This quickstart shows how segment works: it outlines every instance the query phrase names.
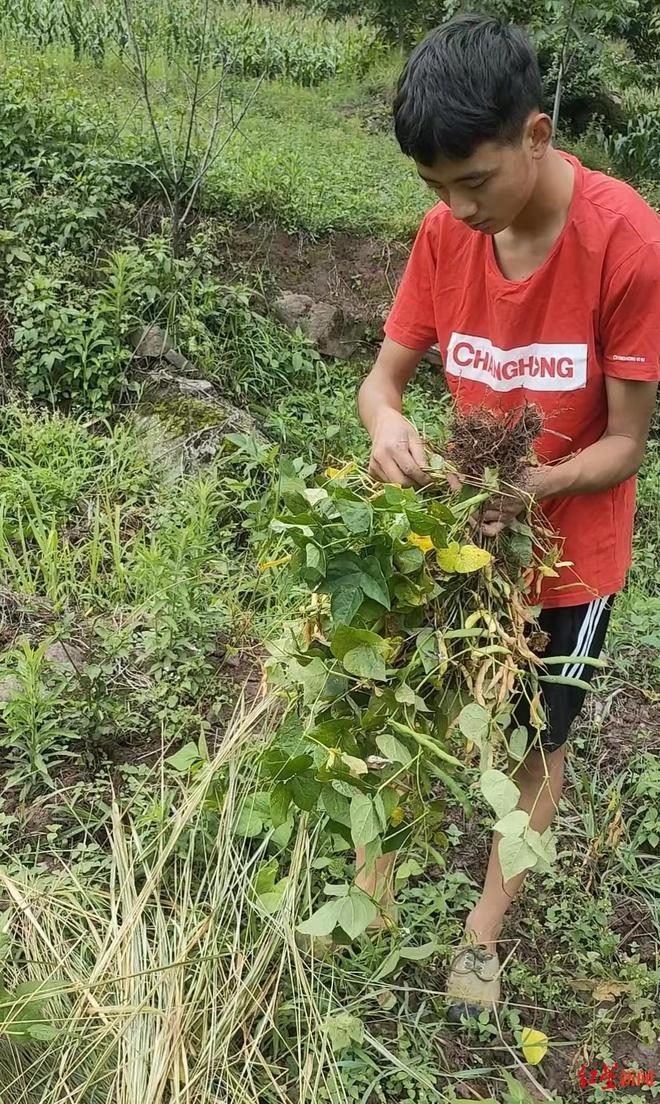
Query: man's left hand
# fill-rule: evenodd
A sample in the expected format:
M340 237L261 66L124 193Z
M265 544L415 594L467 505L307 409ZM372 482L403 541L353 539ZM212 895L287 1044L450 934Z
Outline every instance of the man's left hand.
M516 518L526 509L537 488L539 468L528 468L526 474L526 491L503 493L494 496L483 506L479 525L480 531L484 536L494 537L498 535Z

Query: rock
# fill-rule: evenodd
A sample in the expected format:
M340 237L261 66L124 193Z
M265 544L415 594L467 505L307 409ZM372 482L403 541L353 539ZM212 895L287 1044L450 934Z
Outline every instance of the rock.
M171 344L165 332L157 324L152 324L134 331L129 336L129 341L138 357L150 359L161 359L171 348Z
M356 320L347 319L341 307L333 303L322 301L316 302L308 295L290 292L284 292L272 305L272 313L286 326L292 330L300 329L317 347L322 354L338 358L348 358L354 354L365 335L367 325Z
M437 344L429 348L424 354L422 358L424 361L432 366L442 368L442 359Z
M0 679L0 703L7 703L13 700L20 691L20 684L14 675L8 675Z
M185 447L186 438L177 435L166 421L153 412L146 414L136 414L134 418L134 430L146 455L158 464L161 476L165 483L171 483L182 476L184 469Z
M81 651L73 645L67 642L55 641L48 646L44 653L44 658L63 672L68 672L78 674L84 669L84 657ZM13 675L8 675L0 678L0 703L8 703L21 693L21 685L18 679Z
M177 381L179 390L182 395L195 396L199 398L214 399L216 396L215 388L211 381L204 379L196 379L182 378Z
M80 673L84 667L84 657L81 651L69 642L55 641L45 650L44 657L53 664L64 670L76 673Z
M302 329L302 324L307 318L314 303L313 299L307 295L289 292L284 292L272 305L272 310L277 319L290 329L294 330L299 327Z
M176 349L170 348L165 354L165 359L178 370L176 371L192 373L196 371L195 365Z

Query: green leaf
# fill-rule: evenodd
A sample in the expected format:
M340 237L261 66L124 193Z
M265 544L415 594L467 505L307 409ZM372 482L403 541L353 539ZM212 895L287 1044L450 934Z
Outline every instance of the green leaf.
M323 786L321 798L321 803L324 810L332 820L349 827L351 826L350 803L346 797L336 791L333 786Z
M345 670L356 677L378 681L386 681L387 677L386 666L381 654L372 648L362 645L346 653L343 662Z
M337 659L343 661L347 653L363 645L378 652L385 658L390 652L390 644L375 632L339 624L335 628L330 645L332 653Z
M481 749L488 735L491 719L490 713L477 703L470 703L461 710L458 719L458 723L461 733Z
M533 868L537 861L537 856L531 848L522 837L509 835L504 837L499 841L498 852L504 880L508 880L525 870Z
M395 562L400 572L404 574L411 574L421 569L424 563L424 558L423 554L419 548L411 546L403 549L395 554Z
M527 730L523 727L518 727L512 732L508 738L508 752L512 758L519 761L523 759L527 748L528 738Z
M347 897L341 899L336 902L340 906L338 914L337 923L346 933L352 939L363 933L366 929L376 918L378 914L378 908L367 895L359 889L352 887Z
M523 810L515 809L508 813L494 825L494 830L504 835L517 836L522 835L528 827L529 823L529 813Z
M314 936L323 936L331 934L338 922L339 914L343 901L339 899L332 899L324 904L305 921L299 924L297 930L303 934Z
M400 960L399 950L396 948L389 953L371 978L372 982L379 981L393 972L399 964Z
M447 668L448 654L442 635L437 631L430 628L422 629L417 635L416 644L417 653L420 657L426 674L444 674Z
M326 564L325 555L322 549L312 543L307 543L305 550L305 563L304 576L306 581L312 585L316 585L325 576Z
M360 558L354 553L348 552L334 557L328 562L326 578L321 588L331 594L340 589L351 588L360 588L364 594L389 610L390 602L388 586L379 561L375 556Z
M439 951L439 944L434 939L429 942L416 947L410 946L406 946L399 948L399 954L402 959L414 961L423 961Z
M186 773L202 762L196 742L189 742L176 753L165 760L173 769L179 773Z
M29 1036L34 1040L46 1042L52 1041L60 1036L60 1031L55 1025L43 1022L32 1023L28 1028Z
M347 1012L341 1012L327 1017L325 1027L333 1051L340 1052L348 1048L354 1043L361 1045L364 1039L364 1024L360 1019Z
M247 838L253 838L259 835L263 831L264 825L264 819L262 814L256 807L253 799L248 799L239 811L234 824L234 834L240 837Z
M353 586L341 588L337 590L332 594L331 601L331 612L334 623L341 622L348 626L351 624L359 609L364 599L364 595L361 589Z
M380 734L376 739L376 744L384 757L394 762L407 766L412 762L414 757L406 746L396 737L388 733Z
M313 704L322 696L328 681L328 672L321 658L315 657L308 663L304 665L295 659L289 660L289 670L294 681L301 683L304 689L303 700L306 705Z
M386 824L399 804L399 796L395 789L387 785L379 791L379 797L383 804L385 815Z
M481 775L481 790L485 798L501 819L517 807L521 792L511 779L502 771L495 769L488 769Z
M336 498L335 505L347 529L352 533L357 534L369 532L372 525L373 513L369 503L362 501L353 501Z
M271 793L270 798L270 814L273 825L276 829L287 820L288 812L291 802L291 792L288 786L283 782L278 782Z
M533 556L533 542L531 536L525 532L519 532L511 530L509 533L509 547L516 561L523 567L527 567L531 563Z
M301 810L310 812L315 806L321 791L321 785L310 773L293 777L288 783L293 801Z
M294 823L292 812L290 812L285 822L271 832L270 837L270 842L282 850L287 847L293 833Z
M351 828L352 839L356 847L363 847L378 836L381 830L377 814L372 800L367 794L357 793L352 799L350 808Z
M270 748L263 755L261 761L264 774L271 779L279 781L286 781L292 777L308 769L313 763L312 756L305 754L294 756L289 756L279 748Z
M536 830L529 828L526 834L526 841L537 856L549 864L555 861L557 856L555 841L549 828L541 835Z

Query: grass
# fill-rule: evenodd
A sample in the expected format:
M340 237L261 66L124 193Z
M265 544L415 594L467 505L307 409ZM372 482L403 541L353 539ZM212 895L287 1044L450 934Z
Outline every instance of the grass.
M411 238L432 200L429 191L419 182L411 164L403 160L392 135L367 131L356 109L356 81L337 80L312 90L277 81L264 81L255 91L255 81L230 81L223 111L223 152L209 173L200 202L204 211L248 219L272 216L286 228L321 235L338 229L391 240ZM123 161L129 148L138 159L148 150L151 164L153 139L135 81L127 65L115 57L101 70L89 63L73 63L57 48L38 53L5 45L6 74L26 80L26 94L68 104L66 111L92 123L99 118L99 105L102 101L104 130L113 124L115 136L105 154ZM188 98L180 72L172 66L154 71L154 110L164 135L179 133ZM372 79L378 103L383 83L390 83L392 64L376 67ZM212 123L209 106L201 111L197 139L201 144ZM251 105L237 132L232 132L232 121L247 102Z

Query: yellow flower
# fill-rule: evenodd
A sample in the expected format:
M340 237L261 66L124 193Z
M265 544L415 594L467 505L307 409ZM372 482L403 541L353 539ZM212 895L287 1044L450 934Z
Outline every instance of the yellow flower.
M407 538L408 542L418 548L424 553L426 553L434 548L433 542L429 536L423 536L413 532L409 533Z

